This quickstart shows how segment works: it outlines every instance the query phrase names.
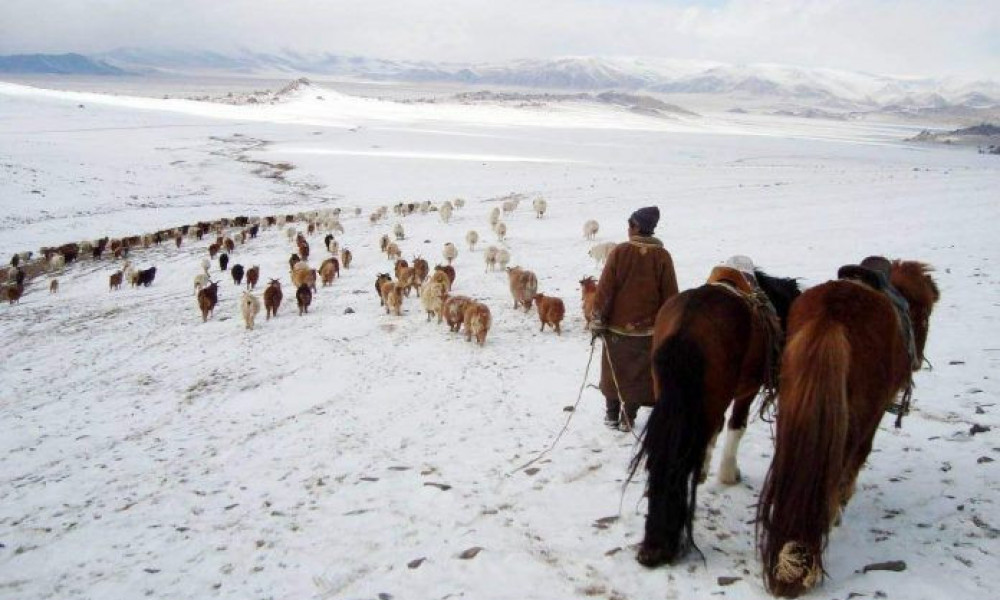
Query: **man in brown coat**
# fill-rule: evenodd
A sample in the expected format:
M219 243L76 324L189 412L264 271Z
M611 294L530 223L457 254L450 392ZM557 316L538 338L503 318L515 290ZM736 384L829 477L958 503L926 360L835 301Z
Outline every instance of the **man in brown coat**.
M605 350L603 354L600 388L606 400L606 425L626 431L631 430L639 407L653 405L654 399L651 370L651 353L653 327L659 308L670 298L679 292L671 256L660 241L652 235L659 219L658 207L646 207L633 212L628 221L629 241L616 246L609 255L599 282L595 306L594 334L603 337Z

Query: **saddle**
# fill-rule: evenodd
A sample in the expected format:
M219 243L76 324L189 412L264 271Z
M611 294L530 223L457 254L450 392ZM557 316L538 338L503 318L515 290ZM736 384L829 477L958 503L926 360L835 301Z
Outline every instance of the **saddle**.
M890 284L891 263L883 257L874 256L864 259L860 265L845 265L838 269L837 279L859 282L886 296L896 312L899 332L906 348L912 371L919 369L920 363L916 351L912 323L909 313L909 302ZM890 404L886 411L897 415L897 427L900 426L901 417L909 412L909 396L912 385L912 377L901 401Z
M706 283L718 285L725 285L736 291L748 296L753 295L756 286L750 282L749 278L740 271L734 268L723 265L719 265L714 267L710 273Z

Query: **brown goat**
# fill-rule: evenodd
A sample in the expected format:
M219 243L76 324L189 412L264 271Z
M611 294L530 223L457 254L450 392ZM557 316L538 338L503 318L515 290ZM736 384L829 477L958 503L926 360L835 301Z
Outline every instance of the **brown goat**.
M436 265L434 270L445 273L449 281L449 289L452 287L456 278L456 272L454 268L450 265Z
M207 322L207 319L210 313L214 313L214 308L218 301L217 291L218 289L218 282L211 282L208 286L199 290L197 298L198 304L202 314L203 322Z
M120 289L123 282L123 275L122 271L118 271L109 276L109 291Z
M520 306L524 307L525 312L529 311L532 305L533 298L537 292L537 277L533 272L517 267L507 269L509 281L509 287L514 300L514 308L516 309Z
M464 320L465 310L466 306L473 300L466 296L457 295L455 296L450 296L446 299L443 310L444 317L449 327L452 332L458 332Z
M255 265L248 270L246 274L247 289L255 289L259 279L260 270L259 266Z
M353 258L353 256L350 250L344 247L341 251L341 262L344 269L349 269Z
M543 294L539 293L534 296L541 325L540 331L544 331L545 325L551 325L557 334L561 335L560 324L565 314L565 307L563 301L557 297L548 297Z
M210 255L210 258L214 260L216 256L220 250L220 244L214 243L209 246L208 250Z
M587 329L589 329L593 318L593 314L595 306L597 291L597 283L594 277L590 276L580 280L582 300L582 309Z
M421 285L425 282L429 272L429 266L426 260L418 257L413 260L414 277L417 284Z
M312 300L312 291L308 283L304 283L299 285L296 291L296 299L299 311L299 316L309 313L307 312Z
M485 344L486 337L491 325L491 315L487 305L472 300L465 308L463 320L466 334L466 341L471 341L472 337L475 336L477 343L481 346Z
M266 321L273 316L277 317L277 312L282 300L283 296L281 289L280 282L275 279L271 279L270 282L264 292L264 301L266 312Z
M401 316L402 297L401 288L396 282L390 281L382 281L380 289L380 294L382 298L382 303L386 309L386 314L393 314L397 316Z
M339 270L340 272L339 261L334 257L330 257L323 261L319 270L320 277L321 277L323 286L327 286L332 284L334 278L339 277Z

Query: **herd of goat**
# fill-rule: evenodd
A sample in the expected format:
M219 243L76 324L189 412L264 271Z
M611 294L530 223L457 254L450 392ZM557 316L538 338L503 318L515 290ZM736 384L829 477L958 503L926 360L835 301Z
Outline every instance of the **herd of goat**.
M70 263L86 258L99 260L108 255L120 261L118 269L109 276L109 291L119 290L124 285L148 287L154 283L157 268L135 269L129 258L132 252L172 241L179 249L185 241L209 241L206 258L201 261L202 271L194 275L194 291L203 323L212 317L219 298L219 281L213 281L210 272L213 260L232 277L235 285L245 288L238 304L246 329L253 329L262 302L255 293L261 274L259 265L229 264L236 248L256 238L261 230L285 226L285 234L296 250L289 258L289 276L300 316L307 313L317 291L317 280L323 287L332 285L342 269L350 269L353 258L351 250L341 246L335 235L343 233L342 209L338 208L278 216L226 218L211 222L201 222L142 235L65 244L59 247L42 247L36 257L31 251L12 256L9 267L0 272L2 299L18 304L27 280L40 275L57 273ZM406 237L401 217L436 212L441 221L448 225L454 212L465 207L461 198L435 205L430 202L396 204L391 210L399 218L391 233L380 236L380 249L394 266L393 273L377 273L374 289L387 314L401 316L403 301L413 293L419 299L428 321L446 322L452 332L464 331L466 339L484 345L493 320L488 305L469 296L451 293L457 275L453 263L459 252L454 242L445 243L441 254L445 264L430 269L427 261L419 256L410 261L403 259L400 244ZM509 266L510 252L503 246L508 230L503 218L518 209L520 199L512 196L490 210L487 221L501 246L490 245L482 251L486 271L506 270L514 307L528 312L535 305L543 332L546 324L559 334L566 307L560 298L539 293L537 276L530 270ZM283 297L280 279L270 279L262 292L266 319L277 316ZM310 266L311 250L309 239L326 231L323 242L327 254L317 269ZM584 316L589 315L596 289L593 277L580 281ZM593 245L589 254L600 264L615 245L611 242ZM383 205L369 214L369 223L376 225L389 217L390 208ZM592 241L600 226L592 219L583 224L583 237ZM464 238L469 250L474 252L481 239L477 230L469 230ZM539 196L531 204L536 217L543 218L547 209L547 201ZM49 293L58 293L59 279L50 277ZM362 209L354 208L354 217L361 217Z

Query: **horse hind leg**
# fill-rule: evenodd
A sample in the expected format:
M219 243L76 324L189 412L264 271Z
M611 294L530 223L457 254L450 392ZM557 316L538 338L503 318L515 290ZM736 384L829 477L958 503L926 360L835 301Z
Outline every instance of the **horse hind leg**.
M712 457L714 452L715 445L716 445L720 430L716 430L715 432L709 440L705 450L705 454L703 460L703 466L698 483L705 483L707 479L710 470Z
M746 429L749 409L755 394L743 397L739 398L735 401L733 410L728 424L726 438L718 478L719 482L725 485L733 485L741 481L741 473L738 467L737 458L739 446Z

